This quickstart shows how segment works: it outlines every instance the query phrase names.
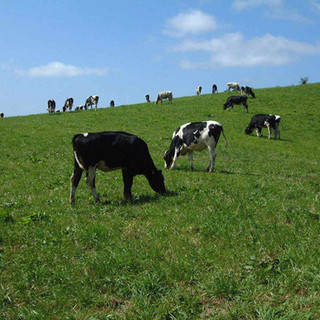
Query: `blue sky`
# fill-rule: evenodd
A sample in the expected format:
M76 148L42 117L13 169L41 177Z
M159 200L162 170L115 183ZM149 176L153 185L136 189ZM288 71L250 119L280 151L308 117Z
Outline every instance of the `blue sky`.
M153 101L159 91L172 90L174 97L193 95L197 86L201 85L204 93L210 93L213 82L217 84L219 91L225 91L227 82L234 81L257 88L298 84L301 77L309 76L309 82L320 82L320 43L319 38L320 0L200 0L196 1L182 0L159 1L141 0L86 1L82 0L39 0L19 1L1 0L0 5L0 71L1 79L0 84L1 112L8 116L45 113L48 99L54 98L58 107L62 107L66 98L72 96L75 101L75 106L83 104L88 96L96 94L100 96L99 107L108 107L111 99L118 105L142 102L148 93Z

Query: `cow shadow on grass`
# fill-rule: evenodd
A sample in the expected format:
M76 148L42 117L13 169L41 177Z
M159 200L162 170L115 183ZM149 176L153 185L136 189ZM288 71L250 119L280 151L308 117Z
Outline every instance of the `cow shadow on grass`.
M275 140L276 139L272 139L274 138L268 139L268 136L267 135L263 135L259 137L252 135L249 136L252 138L259 139L271 140L271 141ZM288 139L282 139L284 138L279 139L277 138L276 140L278 141L281 142L290 142L291 144L292 140Z
M166 194L164 195L157 194L151 195L137 195L132 197L134 198L130 199L120 199L118 203L125 206L128 205L140 205L145 203L149 203L156 202L161 199L165 197L171 197L176 196L179 194L176 192L167 190ZM110 200L104 200L106 201L101 201L100 204L104 205L108 205L114 202ZM108 197L103 195L103 198Z

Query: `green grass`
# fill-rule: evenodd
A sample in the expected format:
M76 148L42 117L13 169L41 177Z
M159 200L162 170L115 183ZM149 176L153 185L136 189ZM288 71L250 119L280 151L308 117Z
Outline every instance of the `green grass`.
M320 83L296 86L255 90L257 99L249 99L249 114L243 112L243 107L235 106L234 111L223 111L222 106L229 94L223 93L174 99L172 105L165 102L157 106L153 103L52 115L44 114L0 119L0 173L1 177L0 228L0 319L270 319L318 319L320 315L320 253L319 112L319 97ZM215 173L204 172L208 161L208 151L194 154L195 171L189 171L188 157L180 157L173 171L163 170L169 196L160 196L154 193L143 176L135 177L133 188L134 201L124 202L121 171L97 174L97 190L108 204L95 204L84 179L79 184L75 206L69 206L69 179L73 170L71 138L77 133L119 130L137 134L147 142L153 159L158 168L163 168L162 156L169 146L173 131L183 123L203 120L216 120L223 124L230 146L224 149L223 137L218 145ZM280 127L282 140L268 140L265 128L261 139L243 132L253 115L258 113L281 114L284 128Z

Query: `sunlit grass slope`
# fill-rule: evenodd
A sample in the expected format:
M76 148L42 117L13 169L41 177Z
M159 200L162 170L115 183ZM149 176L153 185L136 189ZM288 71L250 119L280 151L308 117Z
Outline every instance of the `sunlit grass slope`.
M249 98L249 114L243 112L243 107L235 106L234 111L223 111L222 106L229 93L176 98L171 105L166 101L157 106L153 103L106 108L107 102L100 100L100 109L51 115L43 114L0 119L0 231L0 319L318 319L320 315L320 213L319 156L320 152L319 111L320 84L305 85L255 90L257 99ZM123 186L121 172L97 173L97 190L108 204L95 204L84 179L80 182L75 207L68 204L70 178L73 168L71 139L75 133L121 130L138 135L146 141L156 166L163 169L168 196L160 196L154 193L143 176L135 177L133 188L134 200L128 203L123 200ZM216 170L211 175L204 171L208 161L208 151L194 154L195 171L189 171L188 157L180 157L173 171L164 170L162 156L169 146L173 131L183 123L203 120L216 120L222 124L230 145L226 149L222 138L217 148ZM264 129L262 138L243 134L253 114L271 113L282 115L281 140L268 140Z

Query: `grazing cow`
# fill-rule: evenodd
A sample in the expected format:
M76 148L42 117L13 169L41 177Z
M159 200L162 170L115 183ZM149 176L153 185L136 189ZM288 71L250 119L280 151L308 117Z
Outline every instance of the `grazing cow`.
M96 202L99 202L99 196L96 191L95 186L95 182L96 168L106 172L121 169L124 183L124 196L127 200L132 198L131 189L133 182L134 175L144 174L147 179L152 189L156 192L162 194L166 193L163 175L161 170L157 170L150 155L147 145L142 139L135 135L124 132L111 132L87 133L74 135L72 141L74 153L74 171L70 179L71 183L70 203L75 204L75 192L81 178L82 172L86 171L87 176L86 181Z
M251 87L246 86L242 86L241 89L241 94L245 94L250 95L254 98L255 98L255 95Z
M274 131L274 138L275 140L278 135L279 139L281 139L280 135L279 124L281 120L281 116L277 115L267 114L258 114L254 116L253 116L250 123L246 129L245 128L245 133L247 134L251 134L255 128L256 130L257 136L260 137L262 136L261 131L263 127L268 129L269 137L268 137L270 140L272 131Z
M202 86L198 86L196 90L196 94L198 95L201 95L202 90Z
M72 108L74 101L72 97L70 97L66 99L63 109L63 111L66 111L68 108L70 112L72 109Z
M173 96L171 91L165 91L163 92L158 93L156 100L156 103L157 105L159 100L162 103L163 98L164 99L168 99L170 104L171 101L172 103Z
M3 118L4 118L4 113L0 113L0 117Z
M99 99L99 96L96 95L90 96L86 99L85 106L85 110L88 110L89 105L92 109L92 105L96 106L95 107L95 111L97 108L98 103Z
M212 89L212 90L213 95L216 91L217 93L217 85L215 84L213 84Z
M230 92L230 88L231 89L235 90L240 91L240 84L235 82L229 82L231 83L227 83L227 91Z
M110 103L110 107L114 107L115 105L114 100L111 100Z
M226 147L228 146L228 142L225 136L222 125L215 121L204 121L202 122L188 123L181 126L174 132L169 150L166 151L164 157L165 163L165 167L169 169L173 169L176 161L180 155L182 156L188 153L189 157L191 171L194 169L193 162L193 151L201 151L208 148L210 158L209 163L206 169L209 173L214 170L216 154L215 149L219 140L221 132L223 135L226 143Z
M150 97L148 93L145 97L147 102L149 103L150 101Z
M233 111L233 107L235 104L238 105L243 104L244 108L244 113L246 109L248 113L247 96L243 95L245 96L232 96L228 98L226 103L224 105L223 110L227 109L227 108L231 107Z
M51 100L48 100L47 105L48 103L48 109L47 109L49 113L54 113L55 111L56 104L54 100L53 99L49 99Z

